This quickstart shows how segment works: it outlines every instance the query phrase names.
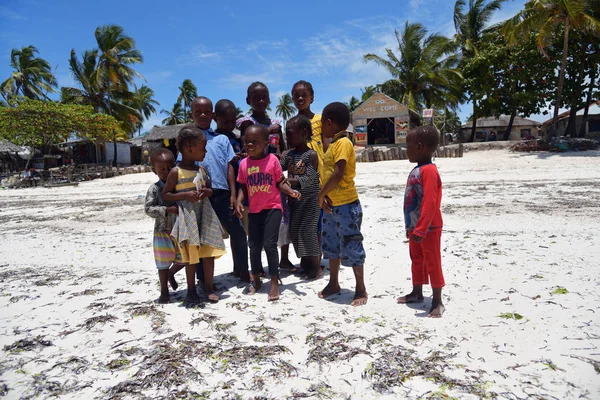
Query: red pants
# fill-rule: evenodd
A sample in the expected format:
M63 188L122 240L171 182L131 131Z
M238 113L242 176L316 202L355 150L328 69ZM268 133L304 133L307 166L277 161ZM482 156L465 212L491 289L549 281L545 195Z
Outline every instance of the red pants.
M445 283L441 266L441 230L435 230L427 233L427 235L420 244L409 238L409 245L410 255L412 262L412 281L413 285L427 285L431 279L431 288L441 288L445 286Z

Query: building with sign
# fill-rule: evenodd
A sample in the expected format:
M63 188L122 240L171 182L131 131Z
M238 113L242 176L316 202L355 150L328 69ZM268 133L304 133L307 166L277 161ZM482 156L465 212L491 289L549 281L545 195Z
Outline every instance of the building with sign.
M355 132L355 144L359 146L384 145L404 145L406 142L406 136L409 129L421 125L421 120L418 114L385 94L378 92L360 105L352 114L352 122Z

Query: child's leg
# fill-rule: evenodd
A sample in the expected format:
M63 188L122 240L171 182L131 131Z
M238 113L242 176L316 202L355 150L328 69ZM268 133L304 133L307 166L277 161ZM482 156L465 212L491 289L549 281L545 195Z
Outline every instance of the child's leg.
M214 291L213 279L214 275L214 258L205 258L201 260L203 260L204 274L205 278L204 289L205 293L207 296L209 301L215 303L219 301L219 297Z
M397 302L401 304L410 303L421 302L424 300L422 288L424 284L429 284L428 277L425 267L425 263L422 248L422 243L417 243L409 236L409 252L412 263L411 267L413 290L408 294L397 298Z
M184 301L191 304L197 304L201 301L196 291L195 278L196 272L196 268L194 264L187 264L185 267L186 271L187 289L187 295Z
M318 293L318 296L323 299L336 294L340 292L339 280L340 258L329 258L330 271L329 278L329 282L322 291Z
M332 214L324 213L322 220L322 237L321 246L323 254L323 257L329 259L330 271L329 282L326 286L318 295L321 298L326 298L332 295L339 293L341 289L340 289L338 277L339 273L342 239L339 232L335 216L339 211L337 207L333 207Z
M362 265L360 266L354 266L353 271L355 276L356 284L355 295L353 300L351 304L353 306L359 306L367 304L368 296L364 281L364 266Z
M279 266L283 269L287 269L294 270L295 268L294 264L289 260L289 250L290 244L286 244L281 246L281 260Z
M178 284L175 278L175 274L185 267L185 264L178 263L174 263L169 269L168 278L168 280L173 290L177 290L178 286Z
M158 271L160 283L161 290L161 294L158 300L158 303L163 304L169 303L170 299L169 295L168 282L169 273L169 269L159 269Z
M342 238L341 255L341 263L345 266L352 266L356 282L356 288L352 306L361 306L367 303L368 296L364 281L364 264L366 256L363 244L363 237L361 231L362 219L363 215L361 206L359 201L358 201L338 207L338 212L336 216L338 229Z
M263 245L267 256L269 271L271 278L271 285L268 298L272 301L279 299L279 256L277 244L281 222L282 214L281 210L275 210L266 211L263 230Z
M307 279L316 279L322 276L323 272L320 266L320 262L321 256L302 257L302 262L304 264L304 268L307 272Z
M248 242L250 250L250 260L253 284L248 294L253 294L261 288L261 283L260 276L263 271L261 260L261 256L263 245L263 237L264 211L262 212L249 214L249 229Z
M442 300L442 289L445 285L441 264L441 230L429 232L427 236L422 243L422 248L424 259L424 263L431 282L433 293L432 305L428 316L431 317L437 318L441 317L445 310Z

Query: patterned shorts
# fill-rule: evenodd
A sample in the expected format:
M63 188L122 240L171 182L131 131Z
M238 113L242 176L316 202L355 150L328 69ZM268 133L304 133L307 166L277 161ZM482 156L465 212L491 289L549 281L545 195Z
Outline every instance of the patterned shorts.
M173 263L181 263L182 261L181 255L178 246L168 233L162 232L155 232L153 240L154 257L157 268L160 270L168 269Z
M352 267L364 265L366 254L362 243L363 237L360 230L363 216L362 209L358 200L353 203L332 207L332 214L324 213L322 220L322 239L321 243L324 258L329 259L340 259L343 266L350 266Z

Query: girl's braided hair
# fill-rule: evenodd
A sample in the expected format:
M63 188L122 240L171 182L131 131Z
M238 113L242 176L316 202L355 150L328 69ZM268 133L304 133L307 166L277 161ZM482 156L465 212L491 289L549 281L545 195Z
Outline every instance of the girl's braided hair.
M200 140L206 140L204 132L200 129L193 125L189 125L182 128L179 132L176 141L176 146L179 152L183 152L182 151L184 147L193 146Z

